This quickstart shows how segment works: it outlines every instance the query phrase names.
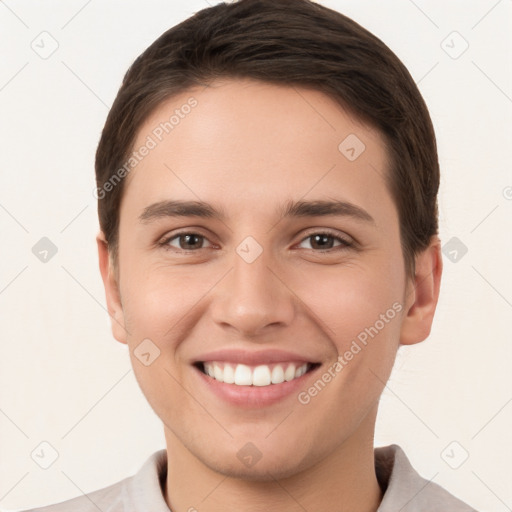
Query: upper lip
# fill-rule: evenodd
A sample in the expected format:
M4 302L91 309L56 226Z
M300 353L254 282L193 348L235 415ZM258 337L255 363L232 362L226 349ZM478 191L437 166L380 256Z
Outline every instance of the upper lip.
M303 356L292 352L280 350L272 350L252 351L236 349L221 349L206 353L199 356L195 359L194 363L213 361L252 365L268 364L286 362L291 362L316 363L315 359Z

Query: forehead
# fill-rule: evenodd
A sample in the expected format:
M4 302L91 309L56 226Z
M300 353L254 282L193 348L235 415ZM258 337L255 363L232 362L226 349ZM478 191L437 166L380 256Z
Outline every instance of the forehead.
M149 201L165 200L175 194L188 199L203 199L226 203L247 215L258 201L260 208L272 201L282 201L283 195L296 199L300 197L337 194L339 199L349 195L351 201L368 203L390 199L385 182L387 154L384 142L378 131L366 125L324 93L313 89L272 84L248 79L215 80L209 87L199 87L185 91L161 103L140 128L133 149L139 152L144 146L151 147L128 174L124 194L141 208Z

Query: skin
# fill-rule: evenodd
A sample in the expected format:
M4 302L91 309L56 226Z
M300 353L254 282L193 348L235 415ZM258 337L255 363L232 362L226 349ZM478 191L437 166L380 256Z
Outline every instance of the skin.
M440 242L435 236L427 249L416 257L416 275L407 279L400 243L398 213L383 178L387 171L386 145L378 132L357 120L323 93L315 90L274 85L251 80L224 79L203 88L192 89L161 104L140 129L134 148L141 146L150 132L193 96L199 103L128 175L120 210L118 267L113 266L103 234L97 238L101 270L115 339L129 346L135 375L148 401L164 424L169 466L164 498L174 512L231 510L258 511L330 510L359 512L376 510L382 496L374 471L373 437L379 397L389 376L399 345L417 343L428 337L438 297L441 272ZM304 355L322 365L301 389L306 390L347 351L360 332L372 325L396 303L402 310L307 404L300 403L295 392L269 407L239 408L220 399L199 383L197 372L191 364L200 354L220 348L239 348L250 352L277 348ZM347 201L369 213L373 223L348 216L314 216L281 219L278 212L287 201L333 200ZM144 222L138 218L150 204L171 199L206 201L224 212L226 218L162 217ZM337 147L350 134L355 134L367 147L355 161L349 161ZM160 349L160 356L149 366L142 365L133 351L147 337ZM263 252L250 264L235 251L248 235L256 239ZM262 458L250 468L241 463L236 454L248 441L258 448ZM183 249L184 238L173 238L166 249L157 243L180 231L204 236ZM331 231L327 253L315 243L314 234ZM354 244L348 247L338 240L338 236Z

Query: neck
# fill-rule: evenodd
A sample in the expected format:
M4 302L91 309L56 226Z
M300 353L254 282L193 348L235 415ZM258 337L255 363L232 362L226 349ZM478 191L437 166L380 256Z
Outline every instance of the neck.
M173 434L166 430L168 465L165 499L172 512L217 512L221 510L244 510L244 512L304 512L304 510L329 510L337 512L375 512L379 506L382 496L375 472L373 445L373 424L370 420L370 432L365 432L364 425L351 437L314 465L286 478L259 481L243 479L217 472L204 464L187 449Z

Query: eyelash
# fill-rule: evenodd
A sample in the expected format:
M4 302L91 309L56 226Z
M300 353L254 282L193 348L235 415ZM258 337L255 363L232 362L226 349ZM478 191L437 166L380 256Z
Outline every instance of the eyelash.
M344 250L355 247L354 243L328 230L310 232L309 234L301 239L300 243L316 235L328 236L332 238L336 241L340 242L340 245L325 250L307 249L316 253L331 253L340 250ZM169 245L171 241L180 237L188 235L193 235L201 238L207 240L207 237L199 233L191 231L184 231L171 235L173 236L166 237L157 244L165 250L166 250L188 254L199 251L207 247L202 247L198 249L189 250L176 248Z

